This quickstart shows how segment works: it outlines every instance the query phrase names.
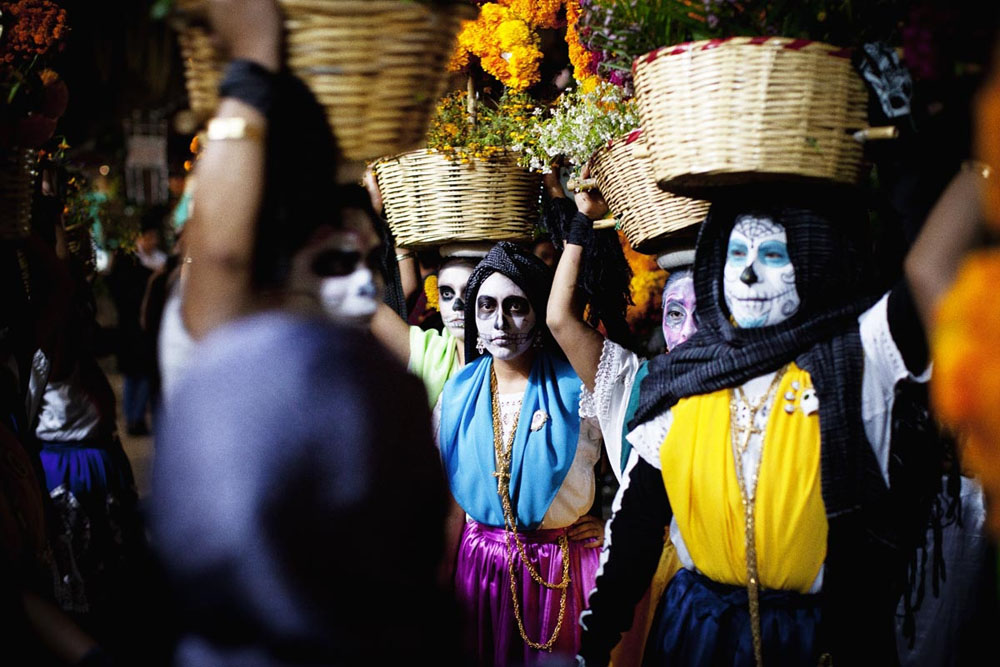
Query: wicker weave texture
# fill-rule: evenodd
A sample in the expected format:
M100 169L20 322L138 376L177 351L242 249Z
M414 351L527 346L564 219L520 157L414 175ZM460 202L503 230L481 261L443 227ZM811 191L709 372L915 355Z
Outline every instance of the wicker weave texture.
M704 220L709 208L708 202L683 197L666 192L658 187L649 160L640 156L644 151L644 134L637 131L599 150L591 164L591 173L632 247L638 252L653 254L675 233Z
M463 19L472 17L468 5L436 6L399 0L278 0L284 14L288 67L308 85L324 108L345 159L361 161L414 148L423 139L433 109L447 82L446 66ZM217 90L221 70L219 60L203 32L191 25L180 33L192 110L208 114L218 105ZM188 1L194 14L199 3Z
M0 151L0 240L22 239L30 235L31 223L32 195L37 174L37 151L32 149L11 148Z
M378 161L374 166L389 225L399 246L431 246L446 243L473 241L527 240L531 238L537 218L540 195L540 177L519 166L511 153L487 161L474 159L465 164L450 160L433 150L418 150Z
M784 38L736 38L698 42L663 48L636 59L634 66L640 117L648 136L655 176L661 187L688 195L712 187L760 181L799 178L855 184L861 171L863 149L851 134L867 126L867 92L846 51L822 43Z
M199 25L185 25L178 33L179 45L184 64L184 73L190 108L198 115L204 117L211 115L218 103L218 88L222 73L222 65L212 44L208 29Z

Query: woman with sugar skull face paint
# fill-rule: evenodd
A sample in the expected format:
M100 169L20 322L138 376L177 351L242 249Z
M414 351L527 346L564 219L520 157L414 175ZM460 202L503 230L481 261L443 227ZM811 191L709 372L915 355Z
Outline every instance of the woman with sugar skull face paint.
M578 416L581 380L554 347L543 318L551 284L551 271L538 258L516 245L504 242L497 244L475 270L469 281L465 316L467 365L446 384L436 412L440 450L460 518L451 531L457 546L455 581L457 594L469 613L474 644L479 648L478 662L483 665L538 664L548 650L570 658L580 645L577 619L595 577L600 541L600 523L587 515L595 498L594 467L600 456L600 429Z
M463 367L465 358L463 345L465 336L466 287L473 268L485 253L470 248L457 255L446 257L438 272L436 289L439 310L444 324L442 331L422 329L418 326L407 325L396 313L386 306L380 306L372 323L372 330L376 337L407 365L409 371L423 380L431 406L436 403L447 380Z
M804 190L806 204L796 204L788 194L714 204L699 237L693 276L699 311L699 330L677 350L651 361L628 437L640 456L619 490L601 574L583 619L582 665L603 665L631 618L631 612L657 567L659 541L666 527L683 566L665 589L646 649L645 665L816 665L832 659L834 664L893 664L896 660L893 618L905 559L893 551L896 527L889 518L889 445L894 389L899 380L926 381L927 354L917 316L905 281L881 297L869 296L862 212L840 193Z

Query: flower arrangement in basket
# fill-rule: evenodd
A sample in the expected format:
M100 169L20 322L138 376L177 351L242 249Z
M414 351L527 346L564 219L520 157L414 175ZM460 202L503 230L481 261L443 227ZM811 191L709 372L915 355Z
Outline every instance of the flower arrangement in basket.
M844 45L892 32L905 4L900 0L876 0L867 3L845 2L832 9L818 0L790 3L707 0L636 0L629 2L583 0L579 31L592 56L592 70L636 89L657 182L664 188L693 195L715 186L766 180L795 178L854 183L860 178L867 121L867 90L852 64L850 51L815 40L825 40ZM753 85L733 85L748 80Z
M571 169L571 183L581 187L597 186L605 197L622 230L633 247L642 252L655 252L659 244L676 231L701 222L707 212L707 203L689 199L664 192L657 187L644 147L636 101L627 96L623 87L601 81L588 91L581 88L563 95L545 118L540 120L532 130L536 142L525 152L523 163L531 169L547 172L552 161L561 156ZM588 163L591 169L592 181L580 181L581 170Z
M471 102L467 93L453 93L439 102L428 136L427 148L383 159L375 163L374 170L382 195L388 222L397 243L402 246L426 246L458 241L524 240L532 236L537 218L540 189L540 178L521 166L511 148L531 141L524 127L534 115L534 103L526 94L507 91L495 106Z
M55 71L48 67L50 59L61 50L68 32L66 11L54 2L47 0L18 0L14 2L0 2L0 93L4 101L0 108L0 238L21 238L30 231L31 192L36 174L37 150L53 138L58 120L65 111L68 103L68 89Z
M448 69L468 74L467 91L446 96L438 106L427 137L427 149L380 160L374 167L389 223L399 245L432 245L455 240L479 240L526 239L533 235L538 213L541 178L530 170L530 155L537 155L540 136L533 128L542 118L542 107L526 92L541 79L541 31L565 28L572 58L583 53L574 29L580 8L575 0L500 0L481 3L478 19L464 23ZM505 91L492 103L487 92L498 87Z

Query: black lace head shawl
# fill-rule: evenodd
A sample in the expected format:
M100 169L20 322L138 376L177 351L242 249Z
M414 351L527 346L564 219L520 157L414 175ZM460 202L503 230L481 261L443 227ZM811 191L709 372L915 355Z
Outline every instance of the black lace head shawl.
M857 326L856 317L874 302L864 292L871 264L862 235L865 218L863 209L836 201L820 190L807 207L785 196L783 201L764 195L737 198L714 204L699 234L694 269L698 330L689 340L666 356L662 355L650 361L650 373L642 386L641 402L634 424L642 423L675 404L681 398L739 385L754 377L775 370L808 351L815 344ZM722 291L722 278L729 237L737 215L752 214L767 216L784 225L801 303L797 314L780 324L758 328L740 328L732 324Z
M465 327L465 356L467 364L480 356L476 348L476 302L479 290L486 279L491 275L498 272L510 279L525 293L536 314L537 320L536 328L542 336L546 347L552 348L551 335L545 323L547 303L553 280L553 274L550 268L530 252L513 243L503 241L496 244L476 267L470 276L466 290Z
M650 361L650 373L641 386L640 408L631 427L648 420L685 397L733 387L794 361L810 374L820 403L821 456L821 489L829 526L823 588L823 622L818 640L823 650L833 650L838 662L880 663L896 660L892 619L901 584L896 523L888 498L889 492L862 424L861 399L864 358L857 317L876 300L866 293L870 264L862 232L866 221L863 209L841 194L797 188L794 200L787 192L753 197L737 196L713 205L699 235L694 268L699 330L684 344ZM796 314L782 323L765 327L741 329L731 324L722 291L722 276L730 233L738 214L761 213L784 225L801 305Z

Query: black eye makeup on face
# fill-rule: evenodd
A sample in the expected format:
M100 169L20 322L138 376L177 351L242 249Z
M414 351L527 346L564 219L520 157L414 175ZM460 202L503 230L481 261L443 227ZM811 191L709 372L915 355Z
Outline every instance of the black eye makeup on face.
M479 313L488 314L493 312L496 307L496 301L493 297L485 296L480 296L477 301L477 312Z
M348 275L356 270L361 259L361 253L357 251L347 251L336 249L329 249L320 253L313 259L311 267L313 274L322 277L336 277Z
M526 315L530 312L531 308L529 301L523 297L517 296L510 296L503 301L503 308L505 313L513 315Z
M455 297L455 293L453 289L449 287L440 287L440 299L442 300L449 301Z

